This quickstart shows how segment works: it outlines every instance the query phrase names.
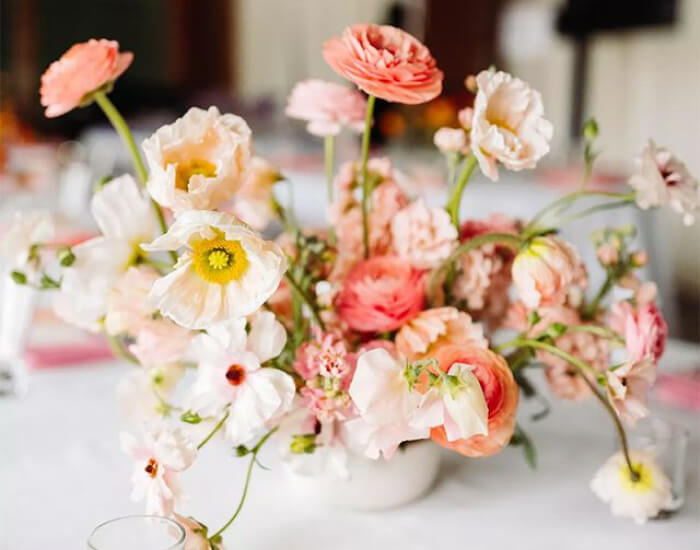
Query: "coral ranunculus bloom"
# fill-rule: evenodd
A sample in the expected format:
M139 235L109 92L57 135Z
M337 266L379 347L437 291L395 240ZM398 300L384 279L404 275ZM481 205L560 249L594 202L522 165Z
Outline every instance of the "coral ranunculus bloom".
M341 37L335 37L324 44L323 53L325 60L337 73L351 81L367 93L388 101L406 104L418 104L427 102L439 95L442 90L443 73L437 68L435 60L426 46L411 35L400 29L388 25L357 24L345 29Z
M87 95L106 84L115 80L130 66L134 55L130 52L120 52L118 42L104 39L92 39L86 42L75 44L56 61L51 64L42 76L40 93L42 106L46 107L45 116L51 118L60 116L79 106Z
M475 435L467 439L448 442L444 427L432 428L431 439L442 446L470 457L481 457L495 454L508 444L514 431L518 401L518 389L511 371L503 357L489 350L473 346L462 346L448 345L438 349L433 355L442 371L448 372L454 363L462 363L473 367L472 371L478 380L483 392L488 409L488 435Z

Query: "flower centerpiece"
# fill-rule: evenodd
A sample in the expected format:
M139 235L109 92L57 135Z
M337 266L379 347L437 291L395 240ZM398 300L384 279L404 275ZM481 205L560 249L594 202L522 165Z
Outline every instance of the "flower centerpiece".
M331 469L338 479L352 478L351 457L390 462L418 441L427 441L468 457L489 457L509 445L520 445L534 464L534 446L515 419L521 394L529 397L528 367L541 364L551 392L562 399L592 399L604 407L619 435L620 452L606 461L592 481L592 490L618 514L642 522L663 510L671 498L669 481L651 453L629 448L625 428L649 413L645 402L665 345L666 325L657 306L655 284L640 281L634 272L648 262L645 252L632 248L633 227L603 228L593 233L593 245L606 278L600 289L591 289L578 252L558 234L564 224L604 209L637 204L642 209L669 205L691 223L698 204L698 184L674 155L650 142L626 193L589 190L597 126L592 120L585 125L586 169L580 189L550 204L527 221L496 214L484 219L461 219L460 208L465 189L476 170L495 182L501 170L531 170L548 151L553 130L538 92L510 74L490 68L467 80L475 104L460 111L460 127L438 130L434 141L447 160L449 193L444 206L433 207L404 193L390 159L369 156L375 98L407 104L424 103L440 95L443 75L427 48L404 30L360 23L324 44L323 55L331 67L359 89L313 80L298 84L290 94L287 115L305 121L310 134L324 138L329 227L317 230L298 226L291 207L280 203L273 191L286 178L267 162L253 155L251 130L240 116L196 108L155 132L139 148L108 94L133 57L112 41L94 40L73 46L42 78L41 101L50 117L96 102L122 137L133 158L136 178L126 174L100 184L90 205L101 234L81 244L46 256L37 226L20 220L6 235L3 250L13 263L13 280L54 292L56 312L69 322L106 335L117 354L135 365L119 388L119 397L142 428L142 435L122 434L122 447L134 459L132 498L145 501L146 512L177 517L189 532L188 548L222 548L222 536L241 510L259 451L276 431L291 469L319 475ZM207 444L222 439L249 462L243 495L230 520L214 530L199 519L181 517L179 473L191 466ZM363 132L359 158L335 166L334 138L343 128ZM285 229L275 241L257 233L275 218ZM610 301L613 287L627 291L623 300ZM581 198L596 204L581 208Z

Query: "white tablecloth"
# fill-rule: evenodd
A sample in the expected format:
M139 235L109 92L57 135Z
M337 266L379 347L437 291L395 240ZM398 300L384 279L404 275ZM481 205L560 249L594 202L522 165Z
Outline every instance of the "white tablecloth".
M593 473L612 452L614 441L610 421L595 403L554 402L551 416L535 424L528 421L530 406L523 407L521 419L538 447L539 467L533 473L525 463L519 449L510 448L492 459L467 459L445 452L443 470L434 490L426 498L402 508L379 513L344 512L320 509L311 502L300 501L286 486L273 444L263 450L260 461L272 470L255 469L246 508L225 536L229 549L456 549L617 549L697 549L700 545L698 448L699 416L655 405L657 412L687 425L692 432L689 456L687 505L670 520L653 521L642 527L612 516L590 491L587 485ZM33 372L29 394L23 398L0 400L0 549L5 550L76 550L85 548L85 541L92 528L103 520L143 511L141 505L129 502L130 461L119 449L117 434L120 422L114 391L117 381L130 367L116 363ZM183 510L217 528L229 517L238 500L247 459L237 459L227 446L216 444L205 447L193 469L185 474L184 482L192 497ZM683 368L698 362L698 347L671 343L661 368Z

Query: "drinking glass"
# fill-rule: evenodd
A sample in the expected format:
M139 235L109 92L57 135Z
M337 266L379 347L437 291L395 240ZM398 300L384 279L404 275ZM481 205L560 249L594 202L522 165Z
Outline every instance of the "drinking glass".
M134 515L117 518L98 525L89 537L87 544L90 550L183 550L186 536L184 528L174 520L165 517L149 515Z
M679 510L685 502L686 468L686 460L689 432L686 428L676 423L657 417L649 417L639 421L633 430L629 434L630 445L631 449L648 450L653 452L659 464L671 482L672 500L670 505L659 514L660 518L665 517Z

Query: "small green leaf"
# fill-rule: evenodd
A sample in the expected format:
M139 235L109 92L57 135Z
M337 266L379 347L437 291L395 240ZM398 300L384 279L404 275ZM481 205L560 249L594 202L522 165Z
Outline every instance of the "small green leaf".
M10 275L14 282L19 285L24 285L27 283L27 279L26 275L22 272L18 271L12 271Z
M57 252L57 258L59 261L60 265L64 267L68 267L72 265L76 259L70 247L61 247Z
M537 466L537 453L534 445L529 437L520 425L516 425L516 428L510 442L511 445L516 446L522 446L525 459L529 465L534 470Z
M60 284L47 275L43 274L40 283L40 289L55 289L60 288Z
M181 421L191 424L198 424L203 420L198 414L188 410L182 413L180 417Z

